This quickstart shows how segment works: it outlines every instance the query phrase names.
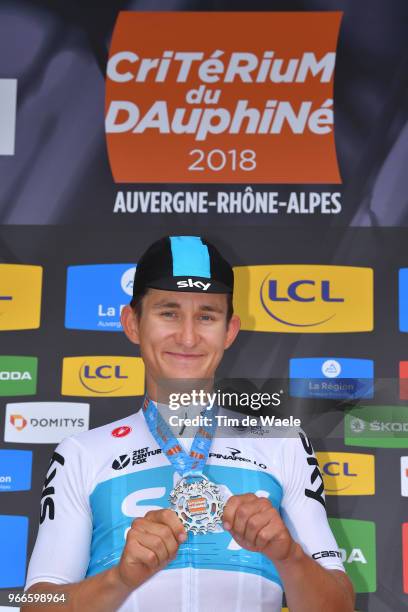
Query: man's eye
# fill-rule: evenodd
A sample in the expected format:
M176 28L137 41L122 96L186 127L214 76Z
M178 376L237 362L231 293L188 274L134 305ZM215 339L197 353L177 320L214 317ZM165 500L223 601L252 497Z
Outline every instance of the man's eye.
M176 313L172 311L165 311L160 313L160 316L162 316L166 318L172 318L176 316Z
M215 318L211 315L206 314L202 314L201 316L200 314L200 318L205 321L213 321L214 319Z

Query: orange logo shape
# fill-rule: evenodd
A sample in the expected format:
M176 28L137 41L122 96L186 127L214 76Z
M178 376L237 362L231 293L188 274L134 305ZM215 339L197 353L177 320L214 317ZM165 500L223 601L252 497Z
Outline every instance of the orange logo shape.
M27 420L21 415L17 414L15 415L11 415L10 417L10 421L13 426L18 430L20 431L24 429L27 424Z
M123 183L340 183L334 140L333 87L336 47L341 18L341 12L259 12L255 13L189 12L126 12L120 12L114 31L107 68L105 121L109 159L115 182Z

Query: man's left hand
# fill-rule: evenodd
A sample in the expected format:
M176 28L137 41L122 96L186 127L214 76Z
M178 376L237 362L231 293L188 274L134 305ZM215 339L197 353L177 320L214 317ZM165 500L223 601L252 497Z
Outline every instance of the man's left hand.
M224 529L230 532L235 541L243 548L251 551L264 553L271 561L283 561L291 557L295 550L296 545L279 514L268 499L259 497L251 493L240 495L235 495L229 498L224 508L223 517Z

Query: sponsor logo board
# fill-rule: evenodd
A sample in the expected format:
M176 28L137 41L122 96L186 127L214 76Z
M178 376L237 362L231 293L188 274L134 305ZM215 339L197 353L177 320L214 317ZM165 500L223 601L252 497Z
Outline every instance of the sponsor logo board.
M137 357L103 356L83 356L79 357L67 357L63 359L62 385L61 394L72 396L135 396L144 394L144 364L142 359Z
M42 284L42 266L11 264L0 264L0 330L11 330L34 329L39 328L40 324L41 298Z
M408 456L403 456L400 458L401 476L401 495L404 496L408 497Z
M345 437L345 445L385 448L408 448L408 409L404 406L360 406L347 411L344 419Z
M234 267L235 288L234 295L234 309L241 318L242 329L252 331L298 333L325 333L373 331L373 270L369 268L361 268L346 266L301 265L262 265Z
M37 386L37 378L38 360L36 357L16 356L0 356L0 396L35 395Z
M46 443L51 444L60 442L65 437L76 434L89 429L89 404L65 402L29 402L25 403L10 403L6 405L5 430L4 442L31 443Z
M307 397L337 399L373 398L373 381L374 369L372 359L327 358L301 358L291 359L289 363L289 390L291 395L297 397Z
M18 450L0 449L0 492L23 491L30 490L31 486L32 462L32 451L26 450Z
M28 530L28 517L22 516L0 515L0 538L1 544L0 567L0 588L8 588L23 587L25 582Z
M343 563L346 571L353 584L356 593L368 593L375 592L377 587L376 570L376 531L374 522L361 520L330 518L329 523L341 554Z
M104 331L121 331L120 315L123 307L131 301L133 287L133 277L136 268L134 264L97 264L91 265L69 266L67 272L67 286L65 324L65 328Z
M375 494L375 460L374 455L342 452L317 452L316 454L323 478L325 495L371 495Z

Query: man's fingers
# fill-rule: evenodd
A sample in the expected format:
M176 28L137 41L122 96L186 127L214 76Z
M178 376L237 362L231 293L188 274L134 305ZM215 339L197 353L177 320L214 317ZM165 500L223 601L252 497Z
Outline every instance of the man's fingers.
M167 547L165 543L160 536L154 533L148 531L144 532L138 531L140 532L135 532L135 539L139 545L151 550L156 556L158 561L158 565L164 564L170 560L170 555Z
M249 542L255 547L257 538L259 532L265 528L271 523L273 523L275 516L273 510L270 505L259 504L257 512L249 517L246 523L245 531L243 534L244 539Z
M152 522L156 523L160 523L165 525L169 527L172 531L175 537L179 543L186 541L187 538L187 534L182 524L175 511L168 509L163 509L165 510L150 511L145 515L145 519Z
M168 552L168 556L171 558L177 553L179 542L176 537L172 529L166 524L160 523L156 523L152 521L146 520L144 524L144 528L147 532L155 535L161 538Z
M258 499L254 494L250 493L250 494L237 495L231 496L225 505L223 513L223 519L224 529L228 530L232 529L234 525L236 511L241 505L247 502L252 502Z

